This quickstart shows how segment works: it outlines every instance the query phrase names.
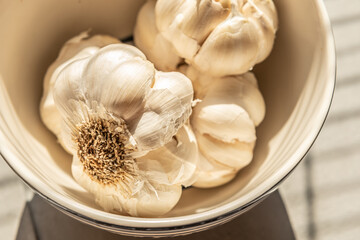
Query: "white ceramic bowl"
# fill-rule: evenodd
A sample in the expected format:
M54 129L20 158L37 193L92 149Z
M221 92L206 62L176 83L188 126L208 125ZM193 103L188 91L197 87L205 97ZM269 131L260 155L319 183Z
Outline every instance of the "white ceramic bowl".
M107 33L123 38L131 35L136 14L143 1L137 0L89 0L85 1L63 0L39 0L35 1L0 1L0 150L2 156L12 168L28 185L54 205L68 214L90 224L122 234L141 236L160 236L185 234L206 229L234 218L266 196L291 172L309 150L324 122L331 102L335 79L335 53L333 40L328 18L321 0L275 0L279 15L280 25L274 49L270 57L265 61L254 68L267 104L267 116L257 131L258 139L254 159L250 166L240 172L234 181L222 187L205 190L193 188L185 190L179 204L166 216L159 218L140 218L117 215L102 211L94 202L93 198L74 181L70 171L71 159L56 142L56 138L44 127L39 116L39 104L42 91L43 77L48 66L55 59L60 48L66 40L82 31L91 28L96 33Z

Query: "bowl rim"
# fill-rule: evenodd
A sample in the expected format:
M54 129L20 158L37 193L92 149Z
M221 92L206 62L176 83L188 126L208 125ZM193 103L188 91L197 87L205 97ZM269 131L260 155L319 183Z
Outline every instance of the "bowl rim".
M322 102L319 108L323 114L322 119L318 121L318 125L314 126L308 135L302 147L297 149L287 161L293 165L289 165L287 169L283 168L257 187L252 196L252 200L245 204L238 203L240 199L237 199L220 207L199 213L175 217L151 218L130 217L113 214L109 215L114 215L113 219L120 223L127 223L122 225L94 219L75 210L83 211L90 207L86 207L80 208L74 205L72 209L66 206L62 201L61 197L53 195L53 199L31 184L19 174L7 159L0 145L0 155L10 167L26 184L43 198L59 209L78 219L82 219L87 223L92 224L99 227L103 227L111 229L122 229L132 231L176 231L180 228L184 229L207 224L218 221L223 218L229 218L237 213L245 211L277 189L278 185L285 180L296 167L304 158L318 137L328 115L333 98L336 80L336 56L334 39L330 21L324 4L322 0L317 0L313 3L316 5L319 14L320 22L323 26L322 30L326 36L328 59L328 65L331 72L327 80L328 84L326 89L324 89L324 94L328 100ZM104 215L104 211L91 209L93 212ZM265 184L265 182L276 182L272 184Z
M94 219L64 206L44 194L22 177L9 163L0 151L0 158L2 158L23 182L38 195L57 209L65 214L85 223L110 231L117 232L129 236L147 237L151 236L155 237L174 236L180 236L183 229L193 229L185 233L189 234L207 229L216 226L213 224L219 222L220 224L228 222L242 213L245 212L258 204L272 193L277 190L278 186L293 172L296 167L306 156L310 148L296 165L278 182L264 193L253 200L244 205L223 214L219 216L196 222L187 224L181 224L172 226L160 227L153 227L137 226L135 227L110 223L103 221ZM160 234L155 232L162 232L167 231L167 235ZM205 226L205 229L195 229L199 226ZM168 217L162 219L172 219L175 217ZM160 218L150 218L155 220ZM129 217L133 219L138 217ZM145 218L138 218L143 220ZM191 214L186 216L192 216Z

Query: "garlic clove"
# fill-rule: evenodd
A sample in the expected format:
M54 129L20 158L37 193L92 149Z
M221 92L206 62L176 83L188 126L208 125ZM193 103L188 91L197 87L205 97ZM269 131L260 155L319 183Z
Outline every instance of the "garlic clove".
M184 19L184 15L178 15L178 16L170 26L166 32L161 32L162 36L168 41L171 42L174 48L175 53L182 58L188 59L192 59L196 53L197 52L199 51L200 46L197 42L197 41L187 36L179 29L179 25L183 24Z
M213 160L205 157L200 153L199 154L199 162L197 172L196 171L197 178L196 182L192 185L195 187L202 188L210 188L220 186L226 183L231 181L236 175L237 171L233 168L228 167Z
M164 184L173 185L173 184L182 185L186 187L190 186L196 179L195 173L198 161L198 150L196 138L192 131L190 126L184 125L171 140L171 141L162 147L150 152L146 155L137 159L137 162L140 170L148 173L152 173L152 176L147 176L152 182L156 182L160 184Z
M244 16L248 17L249 21L252 21L257 28L260 36L259 47L259 54L257 58L257 62L261 62L268 57L271 51L273 46L278 24L278 19L276 9L273 1L263 0L252 0L247 2L243 7L242 11Z
M135 44L146 56L150 61L154 63L155 67L159 70L164 71L174 71L178 65L182 60L174 51L172 44L160 34L157 28L155 21L155 8L156 0L148 0L143 6L140 10L138 14L136 23L134 31L134 40Z
M194 1L190 0L191 1L173 1L159 0L156 2L155 9L155 17L157 28L160 32L165 32L168 28L173 22L177 15L179 15L184 12L188 11L192 10L191 9L194 5Z
M237 141L234 143L226 143L222 141L215 139L208 135L196 134L196 136L201 153L208 159L211 159L222 164L235 169L238 170L248 165L251 161L253 157L253 150L255 142L248 143L246 142L241 142Z
M79 106L74 99L84 99L85 97L84 89L81 85L81 81L77 81L82 78L84 70L89 62L89 57L83 57L69 62L61 71L57 76L53 89L53 98L56 106L60 114L64 114L67 118L71 118L74 113L78 111Z
M161 89L157 90L152 90L151 93L147 99L145 107L149 111L143 112L139 118L129 123L130 130L140 147L141 151L149 151L162 146L171 140L172 136L176 134L178 127L176 126L182 126L191 112L190 107L186 109L182 107L181 102L178 98L174 97L168 89Z
M200 72L192 66L190 65L184 64L179 66L177 70L187 76L192 82L195 98L199 99L203 99L206 94L207 90L214 78L201 72Z
M153 89L167 89L175 96L180 99L181 103L185 106L189 104L191 104L191 102L193 98L193 89L191 81L184 75L178 72L170 72L166 73L158 71L155 76L155 83L153 87Z
M246 74L235 76L224 77L213 82L208 89L207 94L207 98L216 99L222 103L236 104L240 106L247 112L254 123L256 127L261 123L264 118L265 114L265 103L261 93L255 84L256 84L256 79L253 73L246 73Z
M72 118L75 112L79 111L76 102L81 100L91 106L93 101L107 106L107 110L119 117L126 119L132 118L139 110L143 108L145 96L150 90L154 80L155 70L153 66L150 62L145 60L145 56L138 50L134 47L124 44L114 46L110 45L99 50L92 56L88 56L80 62L71 62L61 72L58 77L54 87L55 91L54 97L64 110L66 114L67 118ZM107 66L104 70L104 63L108 62ZM104 76L101 77L102 72Z
M180 111L176 112L171 112L167 117L164 113L160 115L154 111L148 111L143 113L139 119L130 123L130 131L133 135L137 143L139 151L143 152L147 152L153 150L166 144L176 132L176 130L174 127L174 123L170 123L172 117L176 118L181 114ZM175 102L172 106L170 101L169 107L166 109L173 108L177 108L181 107L180 103L175 101ZM159 98L166 96L168 91L164 90L159 94Z
M253 23L249 21L241 15L235 15L221 23L215 28L207 38L194 58L195 59L189 61L196 68L202 72L204 72L209 75L216 76L235 75L242 74L250 70L256 64L259 49L258 45L259 37L257 30ZM212 61L208 59L216 59L216 64Z
M145 106L145 97L150 91L151 87L154 83L155 70L151 62L135 58L119 64L112 72L105 76L106 80L99 83L97 78L91 78L84 83L85 89L84 94L89 98L107 106L107 110L124 119L131 119Z
M253 0L248 2L248 6L252 5L251 7L256 9L252 9L257 11L257 14L253 14L253 17L257 17L262 21L259 21L266 25L272 30L270 31L276 32L278 28L278 17L276 8L274 2L271 0ZM248 12L246 8L245 6L243 10L244 14L248 14L252 11Z
M154 85L151 90L146 100L145 108L150 111L143 113L139 120L135 121L136 130L134 130L134 138L142 145L144 150L152 150L167 143L175 135L179 128L179 126L182 126L189 117L191 113L191 104L193 96L193 92L191 82L187 77L180 73L174 72L166 73L156 72Z
M106 79L108 75L112 73L120 64L133 59L146 60L145 56L140 50L133 46L126 44L112 44L104 47L97 51L94 55L89 61L89 63L85 71L84 78L91 82L95 84L102 82ZM99 85L91 86L92 87L96 87ZM101 69L101 71L98 70Z
M221 99L213 98L205 98L203 101L196 105L193 110L192 121L193 126L196 132L203 134L207 134L216 139L233 144L235 141L252 142L256 140L255 129L255 125L246 111L240 106L234 103L233 104L225 103L221 103Z
M62 70L65 67L72 61L94 54L99 48L110 44L120 42L117 39L106 35L96 35L89 37L89 32L83 32L72 38L65 43L56 59L47 70L44 80L44 87L43 94L40 105L40 115L42 120L48 129L52 131L56 136L60 136L63 123L59 113L55 105L53 97L53 89L55 81ZM71 149L67 146L66 141L62 141L62 138L58 138L60 143L69 153Z
M180 27L184 22L186 17L186 12L192 11L190 9L195 7L195 1L192 0L188 1L165 1L157 0L155 8L155 18L157 27L160 33L172 44L177 55L184 58L191 58L197 52L200 47L195 39L193 39L186 35L181 31Z
M183 65L179 67L179 71L181 71L191 79L194 87L195 97L207 103L211 98L211 101L226 104L236 104L244 108L257 127L260 124L264 118L266 109L263 97L258 87L257 80L254 74L250 72L240 75L220 77L215 77L201 73L193 67L188 65Z
M150 217L156 217L161 216L169 212L178 202L180 198L182 193L182 189L181 185L158 185L153 183L152 186L156 192L156 198L154 197L154 193L152 194L142 192L137 195L136 202L136 208L137 212L135 216Z
M173 45L180 57L188 59L192 59L205 39L216 26L227 17L229 13L230 1L225 0L221 1L205 0L174 1L158 0L156 4L155 10L157 27L164 37L170 41Z
M93 180L88 174L83 171L84 167L76 155L74 155L72 167L72 172L74 177L79 184L95 196L95 200L105 211L114 212L126 213L132 216L151 217L161 216L171 210L177 203L181 195L182 190L180 185L162 185L149 182L143 177L139 175L131 176L123 176L124 180L109 184L104 184Z
M181 27L182 31L191 38L196 40L200 45L204 42L206 38L217 25L227 18L230 13L230 9L231 1L229 0L216 1L212 0L204 0L196 1L196 0L191 3L197 6L189 8L190 11L185 14L184 24Z
M194 107L191 120L195 131L200 153L203 157L198 166L207 164L206 176L202 171L203 177L199 177L201 181L206 181L206 177L217 183L215 184L207 184L206 182L199 186L206 187L218 186L231 180L239 170L245 167L252 161L254 148L256 139L255 127L260 124L264 117L265 113L265 105L264 100L259 90L256 78L254 74L249 72L242 75L215 77L203 74L191 66L184 66L180 69L190 77L194 83L196 96L203 100ZM228 175L229 168L236 172ZM224 172L224 167L228 170ZM223 175L227 177L218 177Z
M242 79L246 82L250 84L254 87L258 89L259 89L258 82L256 78L254 73L252 72L247 72L247 73L240 75Z

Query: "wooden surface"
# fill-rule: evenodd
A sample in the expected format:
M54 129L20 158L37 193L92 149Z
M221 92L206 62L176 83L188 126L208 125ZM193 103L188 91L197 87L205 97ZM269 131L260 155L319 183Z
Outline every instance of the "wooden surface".
M298 239L320 240L327 239L355 240L360 239L360 0L324 0L325 4L332 22L337 47L338 69L337 85L334 99L328 119L317 141L307 157L279 189L286 204L294 230ZM26 199L30 197L31 193L1 159L0 161L0 227L1 239L6 240L15 238L23 209Z
M230 222L212 229L202 232L180 237L170 238L163 238L161 239L184 240L200 239L213 240L232 240L236 239L249 240L290 240L295 239L291 227L288 217L281 198L278 192L276 191L258 205ZM150 238L138 238L122 236L110 233L93 227L73 219L51 206L40 197L36 195L32 201L26 205L22 216L18 233L16 240L64 240L77 240L81 239L92 240L131 240L152 239Z

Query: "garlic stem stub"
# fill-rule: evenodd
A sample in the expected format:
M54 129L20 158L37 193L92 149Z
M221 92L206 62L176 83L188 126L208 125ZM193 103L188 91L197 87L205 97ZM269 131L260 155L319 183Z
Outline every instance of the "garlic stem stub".
M139 48L152 60L160 65L165 61L169 62L168 70L174 70L175 63L181 62L180 58L200 71L213 76L239 75L251 70L255 64L262 62L270 53L272 49L278 24L277 13L272 0L190 0L186 1L176 0L171 1L165 0L151 1L147 2L139 14L136 30L134 36ZM142 32L138 29L148 29Z
M72 170L73 177L81 186L94 195L97 203L106 211L145 217L160 216L171 210L179 200L182 190L182 185L187 186L195 181L194 175L197 163L197 148L195 137L185 124L191 113L193 90L190 79L178 72L165 73L157 71L140 50L132 46L120 43L107 36L94 36L90 38L84 33L66 43L60 53L71 52L66 59L61 54L49 70L45 91L41 105L42 117L47 126L51 126L53 121L58 123L51 129L67 151L73 155ZM112 41L93 41L104 38Z

